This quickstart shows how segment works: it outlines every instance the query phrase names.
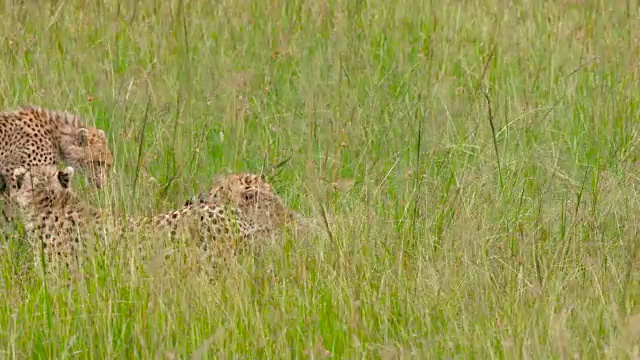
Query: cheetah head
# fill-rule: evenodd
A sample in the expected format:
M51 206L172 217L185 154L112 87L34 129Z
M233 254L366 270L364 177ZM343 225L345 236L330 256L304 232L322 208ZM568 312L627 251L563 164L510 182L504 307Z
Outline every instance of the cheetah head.
M103 130L92 128L81 128L76 131L75 135L71 140L65 142L63 152L65 153L67 162L72 166L81 170L87 177L97 188L101 188L106 185L110 169L113 163L113 157L109 149L106 135Z
M306 226L305 220L301 214L286 207L282 199L275 191L268 181L256 174L250 173L237 173L229 175L219 175L215 177L210 192L200 194L186 202L185 206L197 203L206 203L213 204L218 203L229 204L242 211L243 215L252 222L271 229L279 228L283 226L293 225L299 228Z
M256 205L270 197L276 196L270 184L257 175L249 173L239 173L228 175L219 175L214 178L211 190L207 193L202 193L186 202L186 206L196 203L230 203L242 208Z
M261 177L256 174L248 173L241 173L228 176L217 177L214 181L214 186L208 197L208 201L213 203L218 202L231 204L237 207L254 220L262 223L279 224L289 217L289 212L280 198L269 183Z
M241 208L245 208L254 207L264 203L269 203L276 198L278 198L270 184L258 175L250 173L242 173L216 179L217 188L211 193L213 197L223 200L230 201Z
M67 197L70 193L70 182L75 170L70 166L60 171L55 165L46 165L44 166L33 167L28 170L23 167L16 168L13 173L9 182L10 188L9 192L11 201L16 204L21 208L30 208L40 205L51 205L57 199Z

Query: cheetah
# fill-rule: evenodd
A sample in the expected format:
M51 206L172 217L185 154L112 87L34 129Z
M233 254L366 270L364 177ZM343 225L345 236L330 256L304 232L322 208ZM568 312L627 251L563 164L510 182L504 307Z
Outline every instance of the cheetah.
M15 168L56 164L61 160L74 167L83 170L87 178L98 188L102 188L108 181L108 176L113 160L104 131L93 127L85 126L79 117L70 113L51 110L39 107L24 106L16 110L0 112L0 197L4 204L2 211L2 220L7 226L12 220L12 209L8 202L6 191L7 187L6 180Z
M9 180L9 197L10 203L18 208L28 234L27 238L35 253L39 255L41 250L50 258L54 255L61 259L63 263L70 264L73 256L84 243L80 230L87 218L99 218L99 212L91 207L85 205L71 193L70 182L75 170L71 166L59 171L55 165L45 165L27 169L23 167L16 168ZM39 263L36 256L36 265Z
M29 241L34 249L42 248L49 263L57 259L68 268L77 260L77 254L90 239L91 235L104 238L104 229L113 229L115 225L113 218L82 201L72 190L70 184L74 171L73 166L61 170L52 165L29 168L18 167L10 179L10 201L18 207L28 234ZM245 240L260 233L260 226L253 224L246 220L241 210L221 204L199 203L187 205L180 209L149 217L134 218L126 221L124 227L126 231L154 231L167 232L174 236L179 232L184 232L197 240L204 251L214 257L221 253L234 253L237 240ZM36 251L37 264L40 253ZM111 230L111 237L115 236Z
M187 201L184 205L197 204L226 204L238 208L252 223L259 224L262 232L261 239L275 234L287 227L294 226L300 231L307 230L309 224L300 214L289 209L285 206L281 197L277 195L272 186L260 176L253 173L242 172L228 175L219 175L214 178L213 185L208 193L202 193Z
M66 112L61 112L39 107L24 106L16 110L0 112L0 176L9 177L15 168L57 164L61 160L65 162L70 166L84 172L89 180L98 188L105 186L108 180L108 174L113 162L113 158L108 146L107 138L103 130L84 125L79 116Z

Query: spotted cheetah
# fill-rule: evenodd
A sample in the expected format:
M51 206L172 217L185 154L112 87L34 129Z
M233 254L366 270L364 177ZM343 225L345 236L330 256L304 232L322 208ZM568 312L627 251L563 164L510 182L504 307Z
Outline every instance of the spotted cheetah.
M2 210L2 219L7 226L12 220L12 212L11 205L7 204L6 179L11 176L14 168L56 164L61 160L74 167L83 171L88 179L98 188L103 187L108 180L108 176L113 160L104 131L93 127L85 126L79 116L66 112L61 112L39 107L24 106L16 110L0 112L0 191L4 206Z
M41 246L49 260L60 259L68 268L77 254L91 235L104 237L103 229L113 228L114 222L107 215L85 203L73 193L69 184L74 172L71 166L59 171L56 166L50 165L26 169L22 167L15 169L10 181L10 199L20 210L32 246L37 250ZM127 231L154 231L168 232L173 235L183 231L188 235L198 240L204 251L216 257L221 252L233 252L236 240L247 240L260 232L260 226L251 223L244 218L244 214L238 209L221 204L200 203L186 205L181 209L158 215L131 219L124 224Z
M226 175L219 175L214 178L213 185L209 192L200 194L187 201L185 205L200 203L215 204L226 204L238 208L253 223L260 225L263 237L272 235L289 226L295 227L299 230L307 230L307 221L299 214L287 208L269 183L257 174L243 172Z
M107 183L109 171L113 162L113 158L108 146L106 135L103 130L85 125L79 116L66 112L60 112L39 107L25 106L16 110L0 112L0 175L6 177L11 176L14 168L56 164L61 160L71 166L84 172L89 180L99 189Z
M87 232L87 224L93 224L93 222L84 222L88 218L100 218L99 212L81 202L71 193L70 182L74 172L71 166L59 171L55 165L45 165L32 168L28 170L23 167L16 168L8 181L9 185L9 198L12 205L16 205L22 217L28 234L28 239L37 256L41 250L50 257L55 255L67 264L71 263L72 257L84 243L80 229L84 226L84 236Z

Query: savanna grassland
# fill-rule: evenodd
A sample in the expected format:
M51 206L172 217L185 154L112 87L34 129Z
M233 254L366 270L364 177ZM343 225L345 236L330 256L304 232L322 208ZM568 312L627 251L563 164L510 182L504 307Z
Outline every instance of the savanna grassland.
M207 190L215 173L263 170L290 207L319 220L321 232L308 238L289 234L259 254L245 253L208 276L188 264L189 251L178 261L157 265L116 253L97 259L81 273L70 277L45 276L31 268L19 235L5 239L0 264L0 358L140 358L149 359L204 358L627 358L640 356L639 199L640 10L633 1L423 1L419 0L287 1L7 1L0 6L0 103L5 110L28 104L75 112L107 132L115 159L109 187L99 192L76 177L73 187L90 201L117 214L145 214L177 208L196 193Z

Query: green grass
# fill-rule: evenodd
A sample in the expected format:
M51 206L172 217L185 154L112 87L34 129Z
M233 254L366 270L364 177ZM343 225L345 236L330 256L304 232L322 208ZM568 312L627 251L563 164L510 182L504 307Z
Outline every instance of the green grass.
M331 235L301 239L289 236L260 256L244 255L213 279L193 273L185 263L177 262L156 273L145 264L115 255L88 268L82 277L48 280L22 266L30 261L12 240L0 262L0 353L2 358L321 358L329 354L334 358L630 358L640 351L638 228L640 221L639 152L639 11L632 2L614 1L365 1L183 1L93 2L74 0L63 2L4 2L0 24L0 103L6 109L27 103L77 112L108 133L116 162L109 188L99 193L77 181L77 190L118 213L139 214L176 208L195 193L206 190L215 174L227 171L256 171L292 156L272 182L290 206L310 216L320 217L320 205L328 211Z

